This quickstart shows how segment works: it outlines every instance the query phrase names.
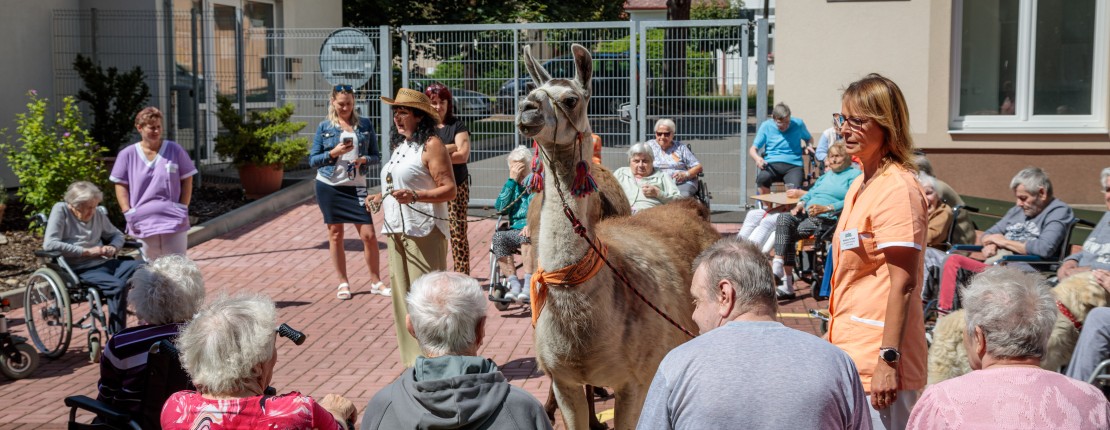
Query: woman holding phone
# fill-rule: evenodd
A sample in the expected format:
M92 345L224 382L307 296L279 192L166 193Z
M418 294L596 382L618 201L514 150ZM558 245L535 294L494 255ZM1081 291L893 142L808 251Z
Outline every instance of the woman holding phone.
M389 288L384 287L379 275L379 252L371 216L364 207L364 199L367 193L365 177L368 164L380 161L375 129L368 118L360 118L354 111L354 99L353 88L348 85L336 85L331 91L327 118L320 123L316 131L309 157L309 165L318 169L315 186L315 195L327 228L330 257L339 279L336 296L339 300L349 300L351 296L344 246L344 224L354 224L364 247L365 260L369 270L372 293L390 296Z

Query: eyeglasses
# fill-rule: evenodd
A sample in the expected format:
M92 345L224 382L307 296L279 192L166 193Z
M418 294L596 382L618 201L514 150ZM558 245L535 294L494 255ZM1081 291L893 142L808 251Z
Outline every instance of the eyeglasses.
M870 118L862 117L851 117L838 113L833 113L833 123L838 129L842 127L845 122L847 122L850 128L855 131L858 131L862 128L863 124L870 120Z
M655 136L668 137L674 134L672 133L674 132L655 132Z
M348 93L353 93L353 89L351 85L336 85L333 89L334 92L339 93L345 92Z

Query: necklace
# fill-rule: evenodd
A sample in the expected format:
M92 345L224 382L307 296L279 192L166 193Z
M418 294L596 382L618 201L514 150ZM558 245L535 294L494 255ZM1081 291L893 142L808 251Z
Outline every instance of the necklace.
M409 156L418 145L414 142L405 140L394 152L394 155L383 169L386 174L385 178L386 186L385 192L392 192L393 176L392 174L397 164L398 164Z

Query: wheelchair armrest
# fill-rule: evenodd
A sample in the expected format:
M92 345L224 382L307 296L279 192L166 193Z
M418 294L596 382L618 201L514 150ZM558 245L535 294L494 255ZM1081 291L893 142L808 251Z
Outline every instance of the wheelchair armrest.
M52 251L40 249L33 252L36 257L49 258L58 258L62 256L62 253L59 251Z
M138 424L133 422L130 415L115 408L107 404L93 399L83 395L68 396L63 400L66 406L71 408L70 415L70 423L75 422L77 408L95 413L98 417L110 425L117 427L130 428L141 430Z
M949 249L948 253L952 253L954 251L961 251L980 252L983 247L982 245L964 244L953 244Z
M1001 258L999 262L1026 262L1055 263L1053 262L1049 262L1038 256L1034 255L1008 255Z
M142 243L138 241L135 241L125 240L124 245L123 243L122 249L126 250L127 249L139 249L142 247Z
M958 205L953 208L953 210L958 212L960 210L966 210L970 212L977 213L981 210L977 208L972 206L966 205Z
M1076 218L1076 223L1083 226L1090 228L1092 228L1096 227L1096 224L1092 222L1085 219L1080 218Z

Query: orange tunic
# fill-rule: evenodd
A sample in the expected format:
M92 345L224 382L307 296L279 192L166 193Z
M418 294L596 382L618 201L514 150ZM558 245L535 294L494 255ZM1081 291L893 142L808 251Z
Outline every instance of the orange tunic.
M834 261L829 308L831 318L828 327L828 339L851 356L859 372L864 389L869 392L872 375L879 358L891 281L883 249L896 246L919 249L917 267L923 267L927 228L927 206L923 191L912 173L899 165L889 165L861 192L864 176L857 178L849 188L832 247ZM900 390L916 390L925 387L927 354L922 307L917 301L922 287L922 276L910 276L914 286L907 312L901 345ZM841 233L856 228L859 234L859 247L841 251Z

